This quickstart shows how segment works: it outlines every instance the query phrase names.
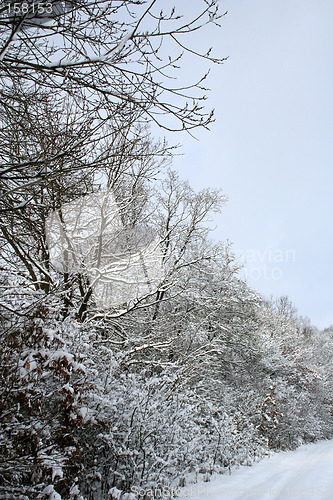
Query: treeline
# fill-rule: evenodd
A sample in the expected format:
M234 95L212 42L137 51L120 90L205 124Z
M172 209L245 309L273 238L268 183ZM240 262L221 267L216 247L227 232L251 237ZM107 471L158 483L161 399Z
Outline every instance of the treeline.
M302 443L332 436L332 329L320 332L297 314L286 297L270 303L251 290L238 276L239 267L228 245L214 243L209 236L209 217L224 206L225 198L217 189L205 189L197 193L170 168L174 148L151 139L149 122L173 131L209 126L214 116L203 108L205 76L191 83L182 74L177 88L174 81L182 58L199 58L206 63L221 63L209 50L199 53L188 43L195 34L221 22L216 0L194 0L188 13L181 1L176 0L176 9L163 10L165 2L137 0L77 0L40 23L22 12L8 17L8 9L0 9L0 249L0 309L1 342L0 431L0 497L10 499L85 499L128 498L130 493L164 487L173 488L200 477L208 481L212 473L228 471L239 464L250 464L272 450L293 448ZM71 208L108 193L114 214L93 211L92 219L71 215ZM147 283L132 297L134 275L129 272L135 254ZM113 236L106 246L89 232L86 245L79 243L78 233L86 234L91 225ZM96 280L99 275L114 287L102 300L96 291ZM61 229L53 235L56 256L50 244L50 217L55 213ZM144 246L155 245L156 259L139 253ZM113 273L105 272L111 262ZM69 225L79 221L75 230Z
M47 244L43 222L54 206L54 195L81 199L85 192L77 179L84 179L88 193L101 188L92 175L90 187L83 171L62 181L64 188L26 187L32 202L28 207L6 213L7 220L2 238L1 315L1 490L13 498L108 498L113 495L184 485L187 478L208 480L213 472L225 472L240 464L251 464L271 450L291 449L303 443L330 437L332 432L332 377L330 362L333 346L333 329L319 331L299 316L286 297L270 303L251 290L238 276L238 267L228 246L210 242L207 219L223 200L215 191L205 190L197 194L151 154L143 168L142 159L123 170L112 187L120 207L126 207L125 228L148 223L158 234L163 257L164 274L158 290L116 307L102 310L97 308L93 292L86 300L90 282L77 270L65 273L56 270L47 258ZM146 136L141 146L157 150ZM30 271L30 264L40 273L37 281Z

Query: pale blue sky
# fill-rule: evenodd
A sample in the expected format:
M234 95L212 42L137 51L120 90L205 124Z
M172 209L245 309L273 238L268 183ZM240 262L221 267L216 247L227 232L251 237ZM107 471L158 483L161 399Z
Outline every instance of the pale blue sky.
M333 211L332 183L333 131L333 0L221 0L221 10L229 10L222 23L222 29L205 32L212 38L208 42L219 56L229 56L229 60L222 66L214 68L209 80L211 91L207 105L216 109L216 121L209 132L197 132L198 142L186 136L172 138L183 143L183 157L174 159L174 167L197 189L207 186L220 186L230 199L222 214L216 220L215 238L232 241L234 249L247 257L246 273L250 284L266 295L288 295L303 316L308 316L314 324L322 328L333 324L333 240L331 219ZM196 38L195 43L207 45L205 33ZM194 68L186 64L182 70L191 72Z

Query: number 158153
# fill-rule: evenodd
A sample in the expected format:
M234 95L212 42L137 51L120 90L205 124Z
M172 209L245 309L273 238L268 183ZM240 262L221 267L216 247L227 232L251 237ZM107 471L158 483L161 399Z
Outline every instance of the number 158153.
M24 3L19 2L15 2L8 5L7 10L8 8L8 14L13 15L20 16L31 15L31 14L35 15L39 15L52 14L53 10L52 9L52 4L49 2L38 2L34 3L22 2Z

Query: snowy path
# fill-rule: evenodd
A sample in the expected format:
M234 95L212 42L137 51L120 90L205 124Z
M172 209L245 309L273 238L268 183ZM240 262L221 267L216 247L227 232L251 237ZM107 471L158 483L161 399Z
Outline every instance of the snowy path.
M193 485L189 485L182 489L179 498L198 499L202 500L207 499L218 500L231 499L235 500L252 499L271 500L275 499L288 500L333 499L333 440L302 446L295 451L279 453L263 460L251 467L242 467L234 471L231 476L222 476L208 483L201 483Z

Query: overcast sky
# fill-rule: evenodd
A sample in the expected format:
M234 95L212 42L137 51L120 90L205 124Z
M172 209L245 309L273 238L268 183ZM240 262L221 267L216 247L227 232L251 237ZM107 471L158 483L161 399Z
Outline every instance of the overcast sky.
M235 251L242 254L247 263L245 270L249 284L267 296L289 295L301 315L309 317L320 329L333 324L333 238L332 231L333 199L332 194L333 126L333 0L221 0L221 10L229 10L219 30L209 30L210 42L219 56L230 56L223 66L215 67L209 80L210 92L208 106L216 109L216 121L209 132L197 132L198 142L183 136L178 138L183 144L183 157L174 159L174 167L197 189L207 186L220 186L229 199L222 215L216 219L215 239L232 241ZM202 33L202 42L207 46L207 40ZM189 65L183 70L191 71Z

